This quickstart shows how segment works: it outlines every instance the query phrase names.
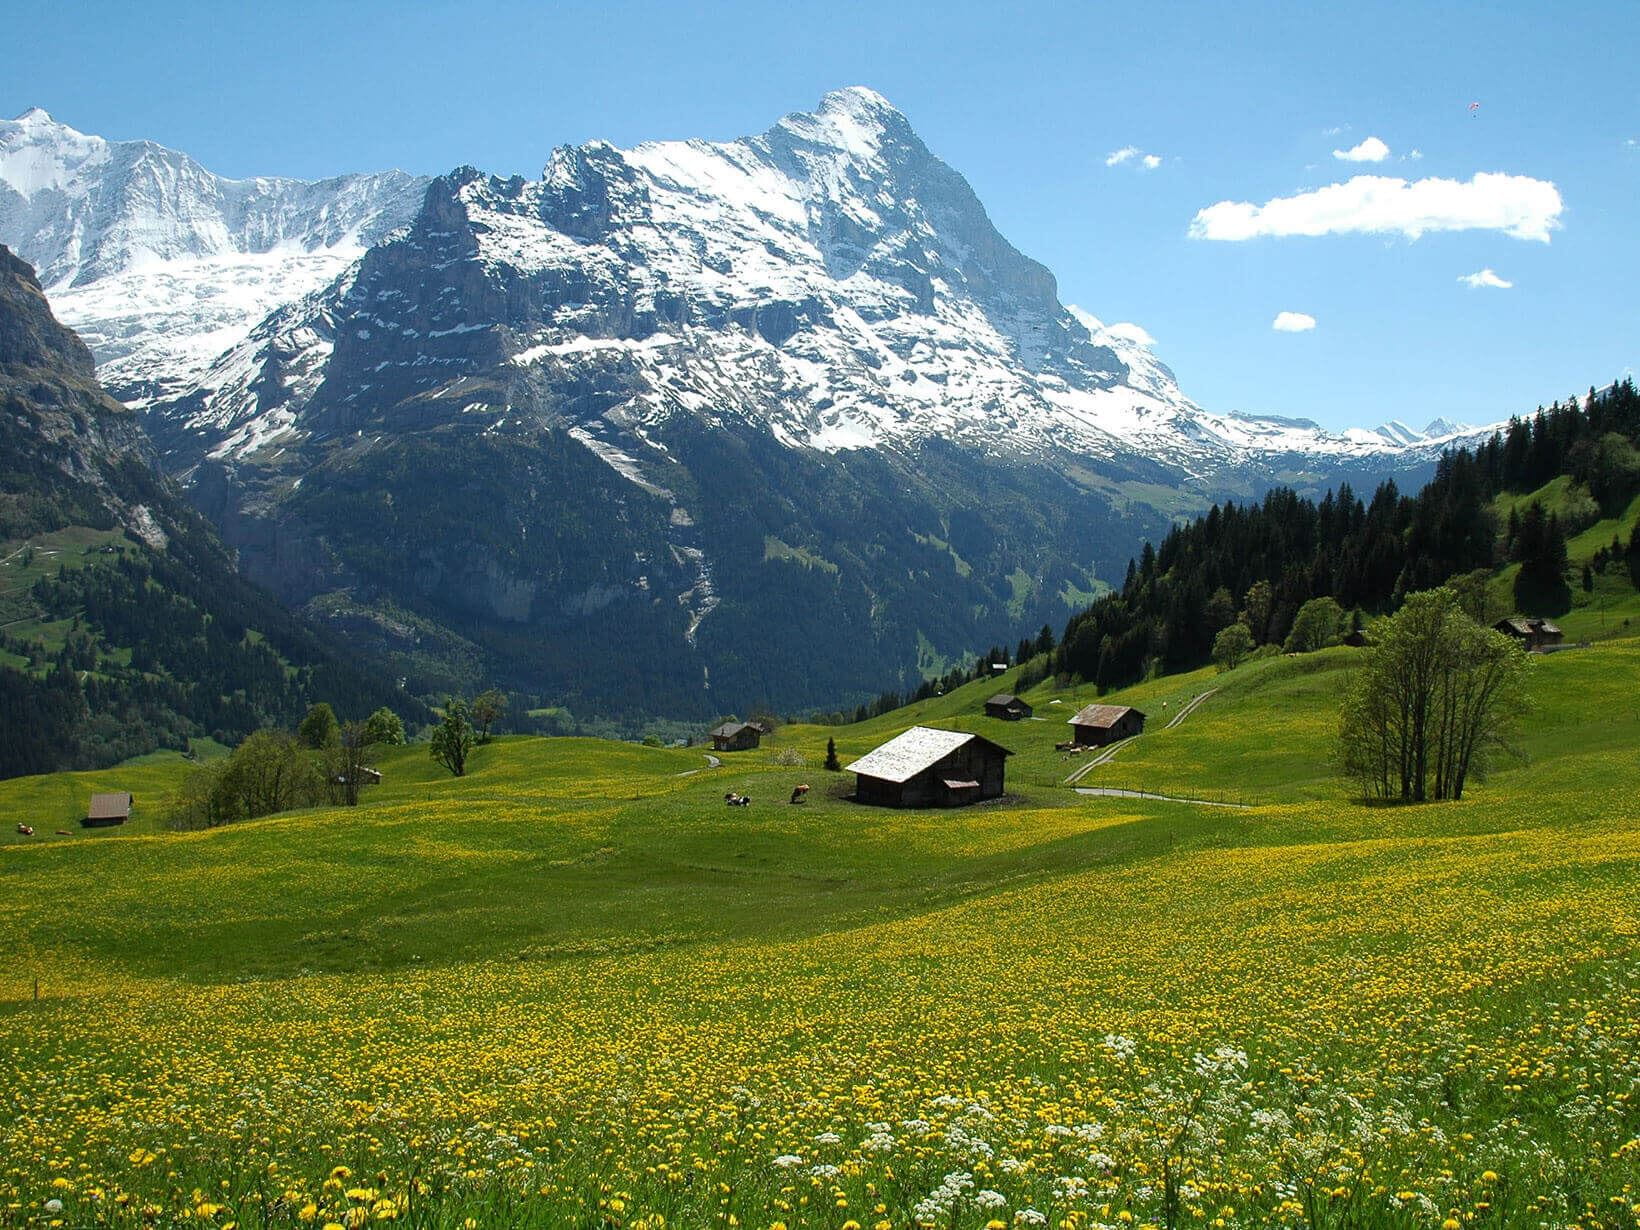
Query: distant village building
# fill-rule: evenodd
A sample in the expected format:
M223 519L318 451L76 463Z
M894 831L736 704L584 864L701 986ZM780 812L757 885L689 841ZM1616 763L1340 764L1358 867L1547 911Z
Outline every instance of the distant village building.
M1000 693L989 698L985 703L985 713L989 716L1009 721L1019 720L1030 717L1033 712L1032 707L1020 698L1012 694Z
M993 675L1001 675L1006 673L1009 668L1008 662L995 662L991 663L991 670Z
M845 768L856 774L856 801L865 804L894 807L954 807L1000 796L1004 790L1005 758L1013 753L981 735L918 726L908 730Z
M370 767L361 766L355 769L356 784L360 786L373 785L379 785L384 777L380 771ZM337 773L332 778L333 783L339 785L347 785L347 777L345 773Z
M1559 627L1547 619L1533 617L1515 616L1498 621L1494 626L1495 629L1517 640L1529 651L1537 650L1562 643L1564 634Z
M105 827L123 824L129 819L133 803L133 796L128 792L94 793L82 823L83 827Z
M1089 704L1067 721L1073 727L1074 743L1086 746L1104 746L1142 733L1146 715L1139 710L1126 706L1099 704Z
M765 733L762 727L755 723L747 722L726 722L709 732L713 742L714 750L727 752L756 749L759 745L761 736Z

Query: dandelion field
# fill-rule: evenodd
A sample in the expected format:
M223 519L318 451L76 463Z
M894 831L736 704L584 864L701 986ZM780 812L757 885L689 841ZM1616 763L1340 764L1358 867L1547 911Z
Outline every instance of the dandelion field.
M1538 663L1526 763L1504 768L1460 804L1365 809L1324 784L1333 708L1348 651L1145 685L1141 705L1220 685L1193 725L1149 733L1108 767L1111 783L1216 789L1255 804L1244 811L1076 795L1064 787L1058 720L1005 727L971 716L991 681L857 728L786 727L764 748L707 771L700 753L573 740L506 740L482 751L468 780L440 779L414 747L384 762L388 783L358 811L316 811L199 834L129 832L0 849L0 1225L801 1227L1637 1226L1640 1208L1640 640L1619 640ZM829 733L846 759L917 719L980 728L1014 749L1012 803L947 813L866 812L832 796L819 762ZM0 820L44 797L37 784L0 783ZM809 805L781 801L797 779L815 784ZM727 789L753 794L752 809L723 808ZM804 769L774 763L783 747L807 756Z

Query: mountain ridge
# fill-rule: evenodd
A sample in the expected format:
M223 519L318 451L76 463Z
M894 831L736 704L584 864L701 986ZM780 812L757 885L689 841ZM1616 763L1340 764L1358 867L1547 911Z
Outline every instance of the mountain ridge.
M1207 412L1184 395L1138 325L1110 325L1059 302L1053 273L1004 239L963 177L927 149L906 119L876 92L851 86L738 141L651 141L626 150L598 141L555 149L536 180L461 168L429 181L411 213L327 282L289 299L141 402L165 463L223 532L248 574L392 660L426 693L467 686L490 672L515 689L590 710L649 708L677 714L820 705L873 694L902 671L932 671L1029 621L1053 621L1100 590L1175 513L1284 482L1317 484L1431 467L1440 444Z

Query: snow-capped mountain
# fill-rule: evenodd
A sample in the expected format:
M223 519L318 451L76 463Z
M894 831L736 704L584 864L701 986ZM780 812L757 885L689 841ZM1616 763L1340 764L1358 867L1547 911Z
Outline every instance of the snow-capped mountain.
M929 666L1063 615L1098 590L1175 511L1273 484L1362 478L1431 463L1440 442L1394 433L1329 433L1302 421L1208 412L1185 396L1144 331L1061 305L1052 273L1002 238L966 181L925 147L902 114L873 91L851 87L747 139L562 147L533 181L463 168L429 182L410 216L353 260L343 240L281 250L337 258L336 277L311 284L280 274L273 310L184 351L176 340L146 405L159 447L257 579L388 653L427 688L458 686L480 673L576 705L704 713L757 701L793 706L873 691L914 662ZM171 278L188 260L208 260L216 277L239 248L64 277L65 316L104 287L123 297L134 274ZM108 366L132 361L93 327L90 339ZM56 182L36 158L17 182ZM180 323L194 283L174 283Z
M37 267L57 313L93 346L103 384L130 403L145 404L187 388L217 355L235 345L269 312L331 282L371 244L408 219L418 205L426 182L400 172L344 176L317 182L272 178L233 180L214 175L188 156L147 141L111 141L81 133L36 108L0 125L0 238Z
M500 362L550 383L618 370L624 396L568 414L622 430L678 412L727 415L762 424L787 445L828 451L913 447L936 437L997 455L1138 456L1199 479L1278 454L1355 459L1429 443L1402 428L1330 433L1310 423L1210 413L1187 398L1138 325L1109 325L1058 302L1053 275L1003 240L964 180L930 153L901 114L873 91L854 87L828 95L815 112L789 116L761 136L723 143L658 141L625 152L603 143L555 151L540 180L496 179L468 169L439 181L418 229L348 287L313 303L302 364L309 374L330 363L324 320L335 310L372 322L337 342L340 364L371 362L370 400L434 393L455 373ZM201 380L189 428L232 423L237 436L219 443L231 456L297 422L302 397L270 385L240 347ZM417 261L427 252L458 258L491 289L476 299L439 276L380 301L382 268ZM279 419L240 431L265 410L246 395L273 387ZM448 252L447 225L462 242ZM282 345L269 358L289 362Z

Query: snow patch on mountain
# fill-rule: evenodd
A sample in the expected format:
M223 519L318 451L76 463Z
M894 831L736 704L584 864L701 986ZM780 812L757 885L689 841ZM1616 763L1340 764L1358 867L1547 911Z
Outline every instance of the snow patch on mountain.
M58 315L86 338L98 360L100 380L123 400L143 406L175 396L192 386L216 357L239 344L268 313L331 282L365 249L413 215L428 182L396 171L312 181L278 178L228 179L212 174L189 156L148 141L112 141L79 132L35 107L11 121L0 120L0 239L36 266Z

